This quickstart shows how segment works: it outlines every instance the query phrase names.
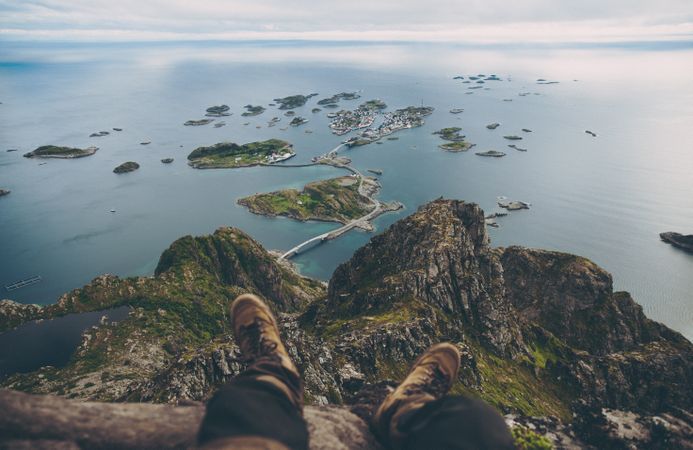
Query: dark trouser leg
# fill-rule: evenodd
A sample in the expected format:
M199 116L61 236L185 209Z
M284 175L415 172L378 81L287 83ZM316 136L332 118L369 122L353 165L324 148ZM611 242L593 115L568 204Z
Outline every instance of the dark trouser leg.
M489 405L479 400L458 396L447 396L431 402L413 412L410 416L401 418L398 427L409 434L401 447L406 450L452 449L461 450L497 450L514 449L513 439L502 417Z
M293 449L308 449L308 430L300 410L290 401L285 392L268 382L258 380L258 376L272 376L284 383L290 389L301 392L302 388L300 379L273 361L259 361L219 390L207 404L207 411L200 428L198 442L202 445L218 439L245 436L255 436L275 440Z

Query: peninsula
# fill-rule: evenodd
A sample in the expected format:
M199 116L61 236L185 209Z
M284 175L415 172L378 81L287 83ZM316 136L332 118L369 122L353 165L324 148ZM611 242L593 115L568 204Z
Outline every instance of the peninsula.
M29 158L48 158L71 159L85 157L93 155L98 149L98 147L90 147L83 149L50 145L45 145L37 148L31 152L25 154L22 156Z
M354 176L344 176L336 178L311 182L304 186L303 190L287 189L274 192L258 194L239 199L238 203L246 207L253 213L268 216L284 216L301 221L314 220L334 222L345 224L369 213L374 207L369 198L361 194L359 190L359 179ZM364 177L364 184L368 184L373 192L380 187L373 178Z
M285 160L295 156L292 144L278 139L270 139L264 141L260 141L239 145L235 143L226 142L218 143L212 146L200 147L194 150L188 155L189 165L197 169L216 168L233 168L253 166L263 164L271 164Z

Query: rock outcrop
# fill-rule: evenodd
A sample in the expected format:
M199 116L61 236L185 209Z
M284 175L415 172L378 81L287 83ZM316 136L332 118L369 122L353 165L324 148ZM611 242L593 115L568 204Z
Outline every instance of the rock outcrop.
M693 372L693 345L679 334L647 318L627 292L613 292L611 276L589 260L572 255L517 247L491 248L486 231L483 212L478 206L459 201L437 200L388 228L336 269L327 289L322 283L299 276L239 229L222 228L210 236L181 238L162 254L154 277L122 279L111 276L100 277L42 310L42 316L101 309L126 304L133 308L128 319L115 324L103 324L87 331L71 362L63 368L44 368L32 374L16 374L3 382L5 387L35 393L49 393L84 399L176 403L206 400L216 388L243 370L226 318L228 302L241 292L251 291L265 298L278 315L282 335L306 382L306 401L313 405L344 404L365 421L390 387L405 374L410 363L428 346L443 339L455 343L463 354L462 369L452 392L482 397L508 416L509 423L542 433L559 448L666 448L671 442L690 443ZM346 408L307 409L328 419L347 413ZM354 432L335 431L332 437Z
M679 233L673 232L665 232L660 234L662 241L666 242L689 253L693 253L693 235L683 235Z

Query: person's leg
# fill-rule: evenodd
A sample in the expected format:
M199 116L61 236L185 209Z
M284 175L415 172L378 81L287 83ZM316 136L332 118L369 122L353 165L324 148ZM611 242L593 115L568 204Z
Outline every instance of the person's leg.
M496 449L501 450L514 448L510 434L503 420L497 412L483 402L462 397L445 397L457 377L460 364L460 354L456 347L448 343L432 346L416 361L405 380L391 393L385 399L374 416L372 425L375 433L383 443L393 449L417 450L422 449Z
M269 309L259 298L251 295L244 295L235 300L231 308L234 335L244 357L252 362L248 369L220 389L207 404L207 411L200 427L198 443L206 448L277 448L308 449L308 433L306 424L302 416L303 400L303 386L298 372L281 341L276 321Z
M515 448L512 437L504 420L496 410L486 403L480 400L461 396L446 396L440 399L432 401L413 413L409 418L403 418L400 422L400 427L407 435L402 447L406 450L447 449L468 450L511 450Z

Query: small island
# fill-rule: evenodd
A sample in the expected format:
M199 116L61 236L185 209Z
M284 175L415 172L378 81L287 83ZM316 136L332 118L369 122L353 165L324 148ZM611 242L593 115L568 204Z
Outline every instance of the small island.
M289 124L291 126L296 127L304 124L308 122L308 120L300 116L297 116L293 118Z
M516 144L508 144L508 147L516 150L522 152L527 152L527 149L518 147Z
M379 99L372 99L374 100L369 100L363 103L358 107L362 109L373 110L383 110L387 108L387 104L383 101Z
M2 197L10 194L11 192L10 190L2 189L0 189L0 197Z
M289 96L282 98L277 98L273 101L280 105L279 108L281 110L285 110L292 109L303 106L312 97L318 95L314 93L315 94L303 95L295 95Z
M94 154L98 149L98 147L90 147L83 149L50 145L48 145L39 147L31 152L25 154L22 156L29 158L49 158L72 159L90 156Z
M91 133L89 137L101 137L106 136L110 134L110 132L106 131L101 131L97 132Z
M125 173L132 172L138 169L139 169L140 165L137 163L132 161L128 161L116 167L113 171L114 173L119 174Z
M500 124L498 123L492 123L487 125L486 124L486 128L491 130L495 130L496 128L500 126Z
M336 94L331 97L319 100L317 103L319 105L332 105L336 104L341 100L352 100L360 98L360 95L355 92L341 92L343 93Z
M206 125L214 121L214 119L202 119L198 120L189 120L184 123L185 126L199 126Z
M494 150L487 150L489 151L482 152L478 152L475 154L479 156L490 157L494 157L498 158L506 156L506 154L502 152Z
M519 136L515 135L507 135L502 137L505 139L510 140L522 140L523 138Z
M160 161L164 164L169 164L173 162L174 160L174 158L165 158Z
M253 213L268 216L284 216L303 221L312 220L336 222L344 224L368 214L374 207L369 198L359 193L359 178L352 176L343 176L336 178L312 182L306 185L303 190L289 189L274 192L258 194L239 199L238 203L246 207ZM377 182L369 178L364 178L364 184L368 182L377 188Z
M530 209L530 204L526 202L520 201L509 201L502 197L497 200L498 206L505 209L509 211L516 211L524 209Z
M684 235L679 233L673 232L665 232L660 234L661 240L670 244L689 253L693 253L693 235Z
M434 132L432 134L441 136L440 138L449 142L439 145L439 148L451 152L464 152L475 146L474 145L464 140L466 136L460 134L461 128L457 127L447 127Z
M205 116L210 117L222 117L229 116L232 114L228 112L230 108L229 106L224 104L225 105L213 106L207 108Z
M431 134L439 135L441 139L454 142L459 141L463 141L466 136L464 135L460 135L461 128L457 127L448 127L436 131Z
M321 111L321 109L319 108L314 108L310 111L313 113L317 113Z
M244 117L255 116L261 114L265 111L264 107L259 105L253 106L255 105L248 104L243 107L247 110L241 114Z
M235 143L223 142L210 146L197 148L188 155L189 165L197 169L220 168L231 168L246 167L264 164L272 164L289 159L295 155L292 145L285 141L277 139L271 139L264 141L260 141L239 145Z
M468 150L475 146L475 144L470 143L466 141L453 141L455 142L450 142L439 145L440 149L450 152L463 152Z

